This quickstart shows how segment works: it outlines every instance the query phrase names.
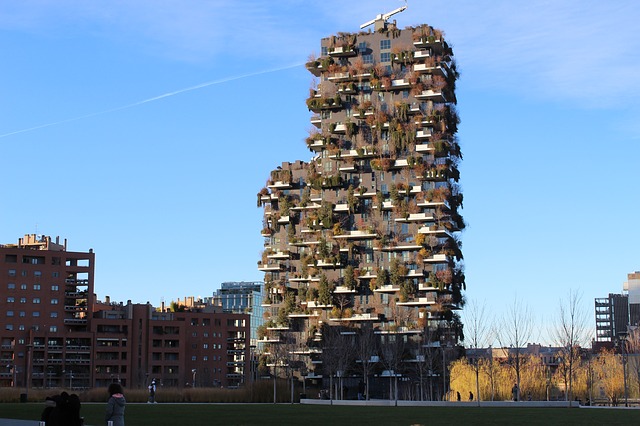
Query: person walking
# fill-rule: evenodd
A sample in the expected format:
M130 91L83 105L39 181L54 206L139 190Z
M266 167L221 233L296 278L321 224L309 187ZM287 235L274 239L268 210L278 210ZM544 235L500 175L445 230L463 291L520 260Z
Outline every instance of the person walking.
M113 383L109 385L108 391L110 396L108 401L105 415L105 419L108 426L110 421L112 422L112 426L125 426L124 417L126 401L123 393L123 389L121 385L117 383Z
M519 389L517 383L514 383L514 385L512 389L512 397L513 401L518 401L518 395Z
M148 403L155 403L156 383L154 378L151 383L148 387L149 395Z

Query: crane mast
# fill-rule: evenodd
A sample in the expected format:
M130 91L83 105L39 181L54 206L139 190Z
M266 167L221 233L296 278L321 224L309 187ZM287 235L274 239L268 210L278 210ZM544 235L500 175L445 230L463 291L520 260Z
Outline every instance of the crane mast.
M382 14L378 14L375 19L373 19L359 26L363 29L373 24L377 24L376 25L375 29L378 30L378 28L384 26L387 22L390 17L403 11L407 9L406 3L405 5L387 13Z

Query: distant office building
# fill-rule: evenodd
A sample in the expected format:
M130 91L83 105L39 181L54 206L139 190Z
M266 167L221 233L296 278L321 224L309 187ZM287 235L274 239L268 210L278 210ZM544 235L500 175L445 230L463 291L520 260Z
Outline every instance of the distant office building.
M595 298L596 337L594 341L602 343L610 343L612 344L627 333L627 327L629 323L628 296L620 294L609 294L608 298Z
M222 307L223 312L236 313L246 313L250 314L251 342L252 347L257 345L257 328L264 323L262 302L264 297L263 290L264 283L260 281L255 282L225 282L221 284L221 288L213 293L213 304Z
M626 291L628 296L629 310L629 324L632 326L636 326L640 325L640 272L636 271L636 272L628 274L628 280L623 285L623 291Z
M249 316L245 314L226 313L199 300L186 300L188 307L180 303L178 312L156 309L149 304L116 303L96 301L94 290L94 252L68 252L66 242L32 234L19 239L18 244L0 244L0 300L4 309L0 313L2 324L0 331L0 387L59 387L78 388L103 387L114 380L128 387L144 387L152 378L164 386L214 386L235 387L244 383L249 363Z
M623 283L623 290L622 294L611 294L606 298L595 298L595 305L596 331L595 345L599 347L603 346L608 347L613 347L621 339L625 338L629 331L629 327L636 327L640 325L640 272L636 271L628 274L627 281Z

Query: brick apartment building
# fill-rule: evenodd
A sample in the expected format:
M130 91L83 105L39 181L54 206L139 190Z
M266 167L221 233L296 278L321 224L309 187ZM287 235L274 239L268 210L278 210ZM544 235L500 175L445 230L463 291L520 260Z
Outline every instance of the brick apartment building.
M32 234L19 239L18 243L0 245L0 302L4 308L0 336L0 387L61 387L78 388L101 387L116 380L128 387L144 387L152 378L164 386L212 386L235 387L244 383L249 357L249 315L224 313L211 305L180 309L180 313L157 309L148 304L97 302L94 291L94 252L67 252L67 243Z

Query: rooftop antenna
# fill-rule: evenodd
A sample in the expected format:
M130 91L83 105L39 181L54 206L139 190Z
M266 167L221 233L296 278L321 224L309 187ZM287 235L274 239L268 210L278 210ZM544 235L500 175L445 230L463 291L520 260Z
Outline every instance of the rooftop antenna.
M369 21L359 26L363 29L373 24L376 24L376 31L381 23L382 24L380 27L387 24L386 23L390 17L407 9L407 0L405 0L405 6L400 7L390 12L383 14L378 14L375 19Z

